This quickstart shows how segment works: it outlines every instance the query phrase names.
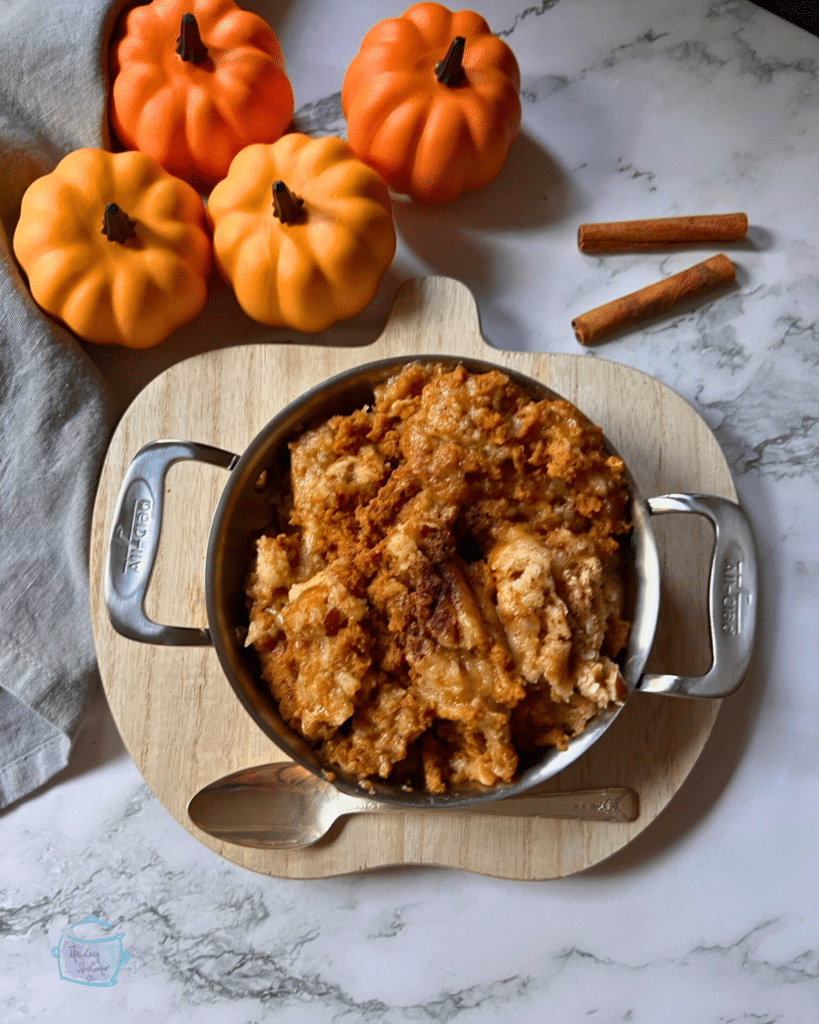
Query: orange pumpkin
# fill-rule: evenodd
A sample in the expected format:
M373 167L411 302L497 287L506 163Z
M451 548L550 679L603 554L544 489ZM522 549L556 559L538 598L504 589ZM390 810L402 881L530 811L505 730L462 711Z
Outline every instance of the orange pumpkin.
M348 142L359 157L377 170L395 191L424 201L441 202L486 184L500 172L521 123L519 67L510 47L493 35L483 17L467 10L453 13L438 3L422 2L408 8L402 16L377 23L365 36L358 52L344 75L341 101L348 128Z
M212 230L216 265L248 315L263 324L314 333L361 311L374 297L381 278L394 256L396 241L388 189L377 173L357 159L344 141L334 137L314 138L292 132L271 145L251 145L236 156L226 178L215 186L208 200L207 213Z
M204 190L225 176L233 157L249 143L276 141L288 127L294 111L293 91L285 72L281 50L275 34L262 18L239 8L232 0L155 0L147 5L133 8L124 15L110 53L111 89L110 116L114 132L128 148L137 149L155 158L165 169Z
M14 253L27 275L33 299L46 311L88 342L143 348L153 347L200 312L206 301L211 252L201 197L191 186L164 171L152 158L137 152L113 154L97 149L82 149L68 154L52 172L34 181L25 192L13 240Z

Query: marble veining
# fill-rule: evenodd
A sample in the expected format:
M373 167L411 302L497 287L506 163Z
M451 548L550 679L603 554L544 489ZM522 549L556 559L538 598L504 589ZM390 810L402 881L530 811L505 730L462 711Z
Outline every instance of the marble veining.
M492 905L496 926L524 925L526 912L537 915L548 903L548 887L499 884L495 895L480 882L433 871L393 872L367 880L343 879L309 884L263 879L223 862L176 829L129 766L122 766L125 805L90 837L75 836L71 860L65 863L53 842L30 836L31 847L40 844L39 865L44 877L57 876L47 895L31 876L15 903L2 899L2 936L13 965L24 946L47 946L77 916L78 902L93 894L110 904L116 893L116 925L131 956L116 990L91 993L108 1006L137 1009L140 992L161 977L168 1008L185 1020L211 1019L196 1013L243 1005L241 1020L280 1019L322 1021L467 1021L536 1020L550 1002L573 1007L578 1019L602 1013L607 1020L657 1021L655 998L676 989L689 1011L700 1002L699 989L715 1002L711 1021L742 1020L743 1013L728 1012L723 987L745 983L758 996L765 995L771 1021L802 1019L788 1015L803 1005L806 1012L819 989L819 952L815 946L775 950L776 938L795 924L787 913L769 917L744 929L728 924L690 936L669 935L651 950L641 949L632 941L611 942L613 936L570 928L573 939L542 925L523 926L529 940L516 971L482 964L480 980L471 979L464 964L462 984L452 977L452 968L423 949L428 942L441 954L440 914L486 912ZM0 981L0 999L8 998L9 1020L26 1019L14 1009L27 980L8 972ZM356 945L339 956L345 967L340 972L332 956L343 941ZM566 901L568 883L559 883L556 904ZM61 1002L72 1021L69 989ZM400 975L388 978L381 973L401 964ZM598 886L598 898L606 900L605 886ZM60 796L52 791L45 799L56 803ZM90 907L103 918L106 908Z
M341 104L341 92L339 91L319 100L303 105L294 112L293 125L299 132L316 137L332 134L346 139L346 125Z
M543 15L559 4L561 0L541 0L541 4L528 6L518 13L515 12L511 27L503 28L495 21L490 22L492 29L495 34L507 41L514 31L516 27L527 19L532 18L537 18Z
M493 0L481 10L519 57L524 123L502 174L485 189L435 210L395 204L399 251L372 307L318 341L359 344L376 338L398 283L417 274L451 274L475 293L485 338L499 348L566 353L621 362L659 378L692 404L716 433L754 527L761 561L762 634L754 671L738 694L726 700L699 764L670 806L639 838L603 865L558 882L523 884L436 870L394 869L308 883L259 876L222 860L191 837L150 794L122 746L101 691L94 700L69 769L41 792L4 812L0 878L0 1019L4 1022L151 1019L197 1024L330 1024L489 1024L597 1021L648 1024L815 1024L819 1005L819 767L819 715L815 698L819 564L819 243L819 40L744 0ZM574 315L707 258L712 247L633 255L585 256L575 248L579 222L745 209L752 223L746 241L724 249L737 265L737 284L584 351L569 327ZM295 126L309 134L346 134L339 94L344 70L371 23L405 8L399 0L252 2L280 34L296 98ZM293 337L253 328L216 289L207 319L154 354L90 352L112 381L144 382L172 360L223 342L224 336L286 342ZM96 990L65 983L50 952L70 925L90 914L114 925L130 955L114 987Z

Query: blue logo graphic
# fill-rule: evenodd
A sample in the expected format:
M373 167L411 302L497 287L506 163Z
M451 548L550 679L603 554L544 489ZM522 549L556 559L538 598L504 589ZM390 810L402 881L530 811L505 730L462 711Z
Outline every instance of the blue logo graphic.
M114 927L91 914L82 920L70 926L57 945L51 949L51 955L58 960L60 976L62 980L95 987L105 987L115 985L120 967L130 959L130 954L122 948L123 933L95 938L80 937L74 933L83 925L98 926L100 930L109 931Z

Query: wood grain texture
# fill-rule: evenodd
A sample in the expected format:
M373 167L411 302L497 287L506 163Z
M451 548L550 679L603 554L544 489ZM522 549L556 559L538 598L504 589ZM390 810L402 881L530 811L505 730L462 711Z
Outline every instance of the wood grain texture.
M113 438L102 473L94 512L91 550L92 618L103 686L126 747L153 792L176 819L206 845L228 860L265 874L297 878L322 877L399 864L437 865L514 879L547 879L570 875L606 859L642 831L668 803L690 772L713 726L720 702L635 694L610 729L584 757L542 787L551 791L628 784L640 793L640 816L631 824L479 818L464 813L361 816L338 823L327 838L312 848L293 852L251 850L209 839L187 820L186 803L204 785L237 769L283 758L241 707L210 648L164 648L128 641L111 628L105 608L103 574L111 523L121 481L137 449L151 440L172 437L205 442L239 453L282 406L328 376L376 358L439 352L484 358L533 376L570 400L601 426L630 467L645 497L682 490L712 493L736 500L731 474L713 434L698 414L668 387L637 371L591 356L503 352L489 348L481 335L476 306L467 288L451 279L427 278L408 282L399 292L384 332L373 345L362 349L267 345L230 348L197 356L170 368L144 389L124 415ZM145 608L152 619L176 625L205 626L204 563L210 521L227 478L225 471L196 462L174 465L166 479L162 538ZM655 519L663 569L661 620L650 662L651 671L699 673L711 663L704 608L711 536L700 517L668 515Z

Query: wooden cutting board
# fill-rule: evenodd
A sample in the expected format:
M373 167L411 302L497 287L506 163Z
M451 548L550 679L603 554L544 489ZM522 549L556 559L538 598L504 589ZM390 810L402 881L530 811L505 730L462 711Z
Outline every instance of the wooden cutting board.
M103 574L111 523L121 481L136 451L148 441L170 437L209 443L239 453L282 406L324 378L361 363L393 355L439 353L481 357L530 374L573 402L601 427L629 465L644 496L696 490L737 500L730 471L712 433L698 414L672 390L647 375L594 356L503 352L488 347L481 334L475 301L463 284L442 277L410 281L400 289L385 329L374 345L355 349L273 344L227 348L195 357L171 367L144 389L120 420L105 461L94 511L91 551L92 617L102 682L125 745L151 789L179 823L223 858L262 873L289 878L323 877L389 865L439 865L518 880L564 877L595 864L622 848L657 816L685 780L711 731L720 703L636 693L613 725L584 757L543 786L544 791L627 785L639 792L640 816L631 824L477 817L462 812L445 815L363 816L343 820L317 846L292 852L252 850L210 839L187 820L186 803L203 785L240 768L282 759L280 752L252 721L229 686L212 648L164 648L126 640L111 628L105 608ZM228 474L223 470L188 461L172 467L166 479L163 533L145 610L152 619L169 624L205 626L204 562L210 522ZM661 618L649 670L698 675L711 665L704 599L712 532L699 516L665 515L654 520L663 571Z

